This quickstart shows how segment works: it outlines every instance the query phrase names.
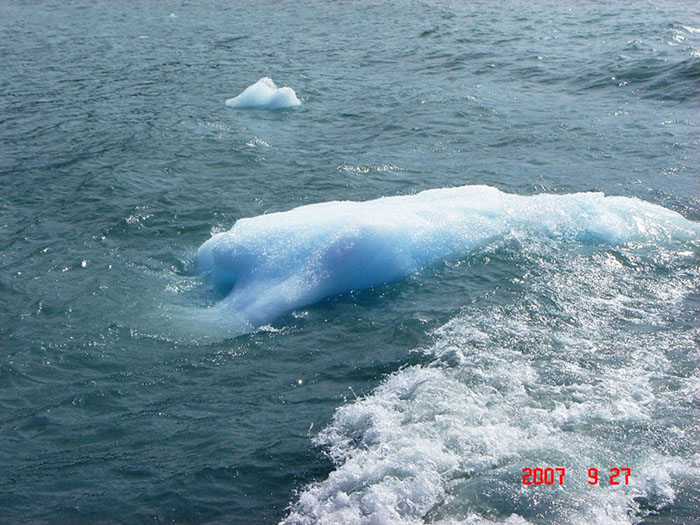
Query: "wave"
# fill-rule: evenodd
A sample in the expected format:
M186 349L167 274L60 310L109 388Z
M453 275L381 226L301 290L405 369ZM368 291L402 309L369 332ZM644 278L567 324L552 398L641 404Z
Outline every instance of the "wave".
M700 480L700 465L692 432L695 395L700 387L695 342L700 333L697 322L690 325L683 320L697 316L699 304L689 310L685 299L695 293L700 272L697 255L684 249L662 249L651 252L635 247L588 251L563 248L562 243L533 242L529 252L513 251L506 240L483 254L495 258L501 250L518 259L528 275L508 284L512 291L495 291L492 298L472 303L436 333L425 364L406 367L388 376L373 393L340 407L329 425L313 439L326 450L336 466L325 479L310 484L301 491L283 521L284 525L427 523L637 523L693 495ZM565 467L566 474L563 486L522 486L521 477L523 468ZM630 485L606 486L610 467L632 468ZM594 466L602 473L600 486L590 487L586 474Z
M234 318L244 326L255 327L267 324L282 314L332 296L397 280L438 262L456 259L494 239L514 231L535 238L542 236L584 243L666 242L676 239L696 239L700 232L700 226L665 208L633 198L606 196L601 193L518 195L505 193L487 185L428 190L414 195L387 197L365 202L327 202L299 207L289 211L238 220L231 230L214 235L198 249L198 268L226 297L208 311L211 318L221 322Z
M673 62L656 57L648 57L621 64L612 64L603 71L588 72L576 79L576 83L582 90L597 89L604 89L612 87L627 86L640 90L643 97L680 102L695 99L700 95L698 84L700 80L700 55L695 54Z
M281 109L299 106L301 102L292 88L288 87L277 88L274 82L269 77L264 77L235 97L226 100L226 105L233 108L244 109Z

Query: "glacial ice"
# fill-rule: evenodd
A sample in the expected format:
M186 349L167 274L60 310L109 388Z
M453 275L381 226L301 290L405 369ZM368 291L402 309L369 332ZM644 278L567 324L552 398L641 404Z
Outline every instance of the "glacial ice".
M511 233L551 237L573 242L590 243L660 242L697 239L700 235L700 224L689 221L676 212L638 199L593 193L521 195L504 193L490 186L463 186L428 190L414 195L385 197L365 202L339 201L306 205L287 211L238 220L231 230L214 235L198 249L198 267L227 296L211 309L223 320L235 318L252 327L263 326L282 314L337 294L394 281L438 262L457 258L494 239Z
M270 78L264 77L259 80L254 84L250 86L237 96L226 100L226 105L230 107L241 109L271 109L269 110L288 108L298 106L302 103L297 97L293 89L289 87L284 87L278 88Z

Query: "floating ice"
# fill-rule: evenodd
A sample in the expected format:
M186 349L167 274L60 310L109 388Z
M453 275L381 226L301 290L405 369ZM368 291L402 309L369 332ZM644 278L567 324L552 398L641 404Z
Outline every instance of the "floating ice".
M505 193L489 186L465 186L424 191L415 195L387 197L365 202L328 202L299 207L289 211L241 219L229 231L215 235L199 248L198 268L209 275L217 287L229 295L213 309L223 319L236 318L253 327L264 325L284 313L334 295L393 281L440 261L455 259L492 239L514 232L591 243L655 242L699 238L700 226L665 208L633 198L605 196L601 193L582 193L565 195L545 194L526 196Z
M299 106L301 102L292 88L288 87L277 88L274 82L269 77L263 77L254 84L245 89L242 93L233 98L226 100L226 105L230 107L242 109L278 109L289 108Z

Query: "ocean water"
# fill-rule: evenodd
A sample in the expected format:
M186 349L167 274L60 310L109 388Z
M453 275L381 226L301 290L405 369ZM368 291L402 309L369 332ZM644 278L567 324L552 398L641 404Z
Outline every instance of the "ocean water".
M700 510L700 3L694 1L622 2L519 2L490 2L162 2L156 3L2 2L0 15L0 521L51 523L609 523L697 523ZM239 109L225 103L265 76L294 90L301 104L289 109ZM564 485L523 486L522 468L565 467ZM631 468L629 485L609 485L610 468ZM600 470L599 484L588 485L590 467Z

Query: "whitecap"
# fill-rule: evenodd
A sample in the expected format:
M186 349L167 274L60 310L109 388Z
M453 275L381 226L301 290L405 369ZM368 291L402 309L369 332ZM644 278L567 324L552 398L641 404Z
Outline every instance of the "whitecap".
M427 363L404 367L388 376L372 393L339 407L330 423L313 440L326 451L336 467L326 477L304 486L283 520L284 525L430 523L459 524L518 523L589 523L632 524L675 503L684 488L692 494L700 479L700 461L691 452L695 450L692 416L700 380L693 368L679 369L678 356L694 357L698 327L680 329L669 320L684 317L684 298L695 292L699 268L681 257L674 257L662 278L652 265L605 264L610 255L603 251L564 255L549 243L536 243L532 253L521 255L532 271L519 296L505 305L497 301L474 302L453 319L435 332L435 344L425 351ZM565 467L563 485L526 487L521 483L522 468ZM611 487L608 480L613 467L631 468L630 483ZM621 298L636 311L628 313L613 302L595 301L600 297ZM637 320L640 313L647 329L631 334L626 323ZM599 486L589 486L588 468L598 468Z

